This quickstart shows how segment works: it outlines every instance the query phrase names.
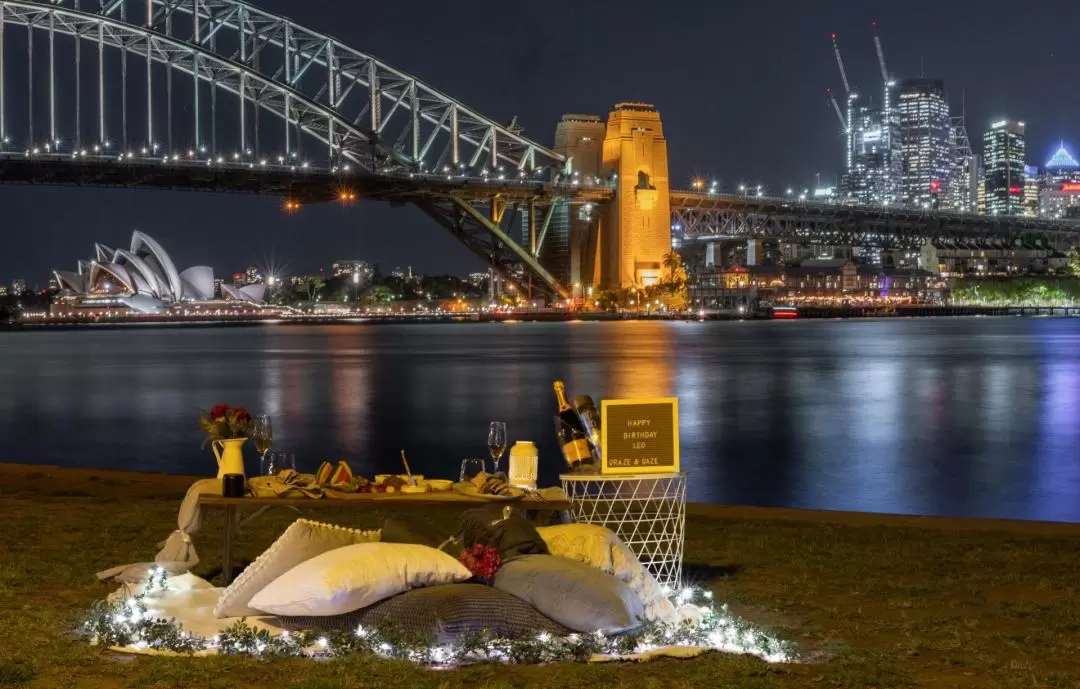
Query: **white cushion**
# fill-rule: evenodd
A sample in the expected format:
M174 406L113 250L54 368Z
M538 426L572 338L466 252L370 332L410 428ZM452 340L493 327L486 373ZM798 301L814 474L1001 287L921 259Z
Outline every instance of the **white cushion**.
M300 518L289 526L281 536L234 580L223 593L214 609L214 615L219 618L259 615L259 611L249 605L251 598L268 585L298 564L322 554L348 545L379 540L380 531L360 531Z
M348 613L414 588L461 582L473 576L459 561L443 552L424 545L384 543L365 543L347 546L325 553L296 566L270 584L251 599L250 606L269 614L284 616L328 616Z
M677 620L677 611L654 577L614 532L602 526L589 524L567 524L547 527L539 527L537 531L548 546L549 554L582 562L614 576L627 584L639 597L644 610L645 620L671 623Z

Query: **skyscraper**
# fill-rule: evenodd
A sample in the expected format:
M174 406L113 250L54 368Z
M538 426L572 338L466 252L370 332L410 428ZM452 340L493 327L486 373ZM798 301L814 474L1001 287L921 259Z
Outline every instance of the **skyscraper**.
M899 201L895 163L899 161L898 148L892 149L898 139L896 126L885 117L882 110L864 106L853 106L850 112L852 123L850 138L851 167L842 180L842 196L862 205L878 205L895 203Z
M943 81L934 79L910 78L898 82L896 104L893 110L900 136L901 175L900 194L904 203L927 207L938 207L948 193L948 186L954 175L955 164L952 156L951 123L948 104L946 100Z
M1023 210L1022 215L1029 217L1039 217L1039 193L1038 180L1039 172L1037 167L1025 165L1024 170L1025 177L1023 199Z
M984 182L987 213L991 215L1021 215L1023 211L1025 180L1024 166L1025 152L1025 126L1023 122L1001 120L992 124L984 135L984 163L985 171Z

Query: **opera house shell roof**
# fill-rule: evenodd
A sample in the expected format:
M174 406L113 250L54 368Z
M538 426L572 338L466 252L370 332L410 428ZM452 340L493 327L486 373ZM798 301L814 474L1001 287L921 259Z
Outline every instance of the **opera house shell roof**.
M129 249L112 249L101 244L95 244L95 258L90 261L79 261L75 271L55 271L55 276L61 289L80 296L113 297L135 311L151 312L160 310L170 303L211 300L215 298L213 269L206 266L194 266L179 272L170 257L158 242L140 231L134 231ZM235 287L222 284L222 298L257 303L264 302L265 286L258 284Z

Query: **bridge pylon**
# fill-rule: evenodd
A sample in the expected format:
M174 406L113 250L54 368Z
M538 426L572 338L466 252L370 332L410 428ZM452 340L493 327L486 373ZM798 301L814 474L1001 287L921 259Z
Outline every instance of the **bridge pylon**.
M616 190L615 201L596 209L586 203L580 210L568 209L565 246L566 283L588 285L605 289L614 289L646 286L661 281L664 254L671 249L670 190L666 142L659 113L652 105L641 103L618 103L610 113L606 123L594 115L565 115L557 128L555 150L572 161L576 181L586 186L600 180L613 180Z

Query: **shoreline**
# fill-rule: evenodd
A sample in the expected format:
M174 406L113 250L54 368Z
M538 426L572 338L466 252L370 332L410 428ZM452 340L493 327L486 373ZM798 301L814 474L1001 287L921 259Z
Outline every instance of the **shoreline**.
M803 523L833 524L854 527L876 527L885 526L956 531L999 531L1040 535L1080 536L1080 523L951 516L928 516L802 508L772 507L710 503L687 503L687 518L798 522ZM40 492L41 479L62 479L69 485L92 485L99 489L123 484L125 497L136 499L176 499L178 507L188 487L197 480L213 477L208 475L187 475L126 470L81 468L15 463L0 463L0 496L13 499Z
M13 322L0 324L0 332L35 332L55 330L90 330L128 328L223 328L279 325L296 327L326 325L402 325L520 323L548 323L658 321L687 322L803 320L929 319L936 318L1080 318L1080 307L927 307L885 310L873 308L820 309L821 308L800 308L798 318L779 319L765 313L745 314L718 312L642 315L606 313L546 314L509 314L496 316L481 314L434 316L351 316L272 318L261 317L207 320L140 319L97 321Z

